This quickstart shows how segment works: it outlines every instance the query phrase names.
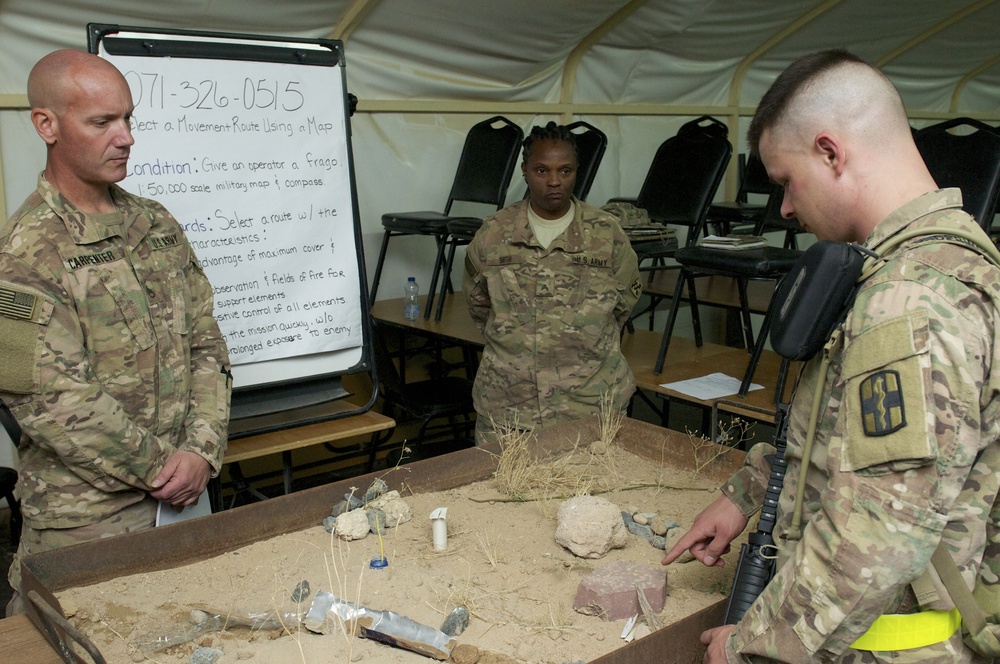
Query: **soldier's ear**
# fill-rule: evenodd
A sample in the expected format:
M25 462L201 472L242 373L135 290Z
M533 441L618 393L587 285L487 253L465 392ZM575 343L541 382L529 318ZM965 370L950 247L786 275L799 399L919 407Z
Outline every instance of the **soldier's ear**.
M56 141L58 133L58 118L52 110L47 108L33 108L31 112L31 120L38 134L46 144L53 145Z

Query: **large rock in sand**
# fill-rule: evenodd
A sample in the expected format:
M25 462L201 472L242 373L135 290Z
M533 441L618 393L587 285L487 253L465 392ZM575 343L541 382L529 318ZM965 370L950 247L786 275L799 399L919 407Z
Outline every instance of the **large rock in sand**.
M555 536L556 542L577 556L585 558L600 558L613 548L622 548L627 544L628 532L622 519L620 508L605 498L594 496L578 496L565 501L559 508L557 518L558 524Z
M394 490L386 493L380 496L369 503L368 507L376 508L382 510L385 515L385 527L389 528L393 528L400 524L408 522L412 519L412 510L409 506L400 496L398 491Z
M338 537L346 541L351 541L362 539L368 535L370 531L370 527L367 515L366 510L362 508L357 509L341 514L336 518L335 527L335 532Z

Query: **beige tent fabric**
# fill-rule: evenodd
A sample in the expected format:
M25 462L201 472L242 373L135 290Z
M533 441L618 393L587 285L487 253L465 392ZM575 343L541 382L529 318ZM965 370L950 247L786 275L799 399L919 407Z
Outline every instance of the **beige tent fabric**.
M476 121L500 112L529 130L532 125L557 120L585 119L609 135L609 146L588 200L600 206L610 197L636 195L656 147L688 119L708 112L729 123L736 153L745 150L744 131L757 100L779 71L798 55L826 48L846 47L881 67L901 91L916 127L955 115L968 115L1000 125L1000 1L944 0L933 2L850 0L554 0L533 3L526 0L213 0L0 0L0 125L1 205L9 214L33 187L45 155L24 110L24 85L29 68L41 55L61 47L85 47L87 22L298 37L344 38L349 88L360 100L352 125L357 183L369 274L377 257L383 211L443 208L466 130ZM408 252L392 252L378 296L399 298L406 275L427 284L435 247L428 238L411 238ZM507 200L520 199L525 188L516 175ZM732 178L720 195L736 189Z

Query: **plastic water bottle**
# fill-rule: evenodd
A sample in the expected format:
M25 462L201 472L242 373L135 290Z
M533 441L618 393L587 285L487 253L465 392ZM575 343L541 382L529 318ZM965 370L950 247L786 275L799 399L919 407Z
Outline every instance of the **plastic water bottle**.
M420 305L418 297L419 292L418 285L414 277L409 277L404 287L404 317L410 321L415 321L419 318L420 312Z

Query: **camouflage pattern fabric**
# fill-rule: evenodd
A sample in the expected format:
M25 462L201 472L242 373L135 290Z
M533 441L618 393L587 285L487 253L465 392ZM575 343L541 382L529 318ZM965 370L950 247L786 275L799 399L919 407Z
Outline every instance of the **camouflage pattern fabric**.
M36 530L26 525L22 529L19 545L8 573L8 581L14 592L6 608L6 613L8 617L25 612L24 597L19 593L21 578L21 561L36 554L82 543L148 529L155 525L158 501L147 495L146 498L117 512L102 522L73 528L57 529L51 528Z
M998 584L1000 540L988 517L1000 486L1000 372L990 371L1000 352L997 318L1000 313L1000 272L974 250L942 242L919 244L919 238L895 248L885 266L864 284L843 326L825 377L818 356L805 367L789 413L787 458L789 462L774 534L778 550L777 573L726 642L730 662L991 662L963 646L961 630L948 641L923 648L887 653L850 650L850 646L882 613L908 613L921 609L951 609L952 605L932 592L917 598L909 585L923 575L942 537L971 589L974 583ZM956 188L926 194L891 214L878 225L865 245L874 250L903 229L932 226L956 227L987 238L971 218L960 210L962 196ZM722 489L749 516L762 501L770 445L754 446L745 465ZM820 380L824 385L814 446L806 467L802 539L789 531L814 389ZM939 596L948 598L938 581Z
M133 196L115 185L109 190L124 219L125 239L111 226L97 222L72 206L41 176L37 189L0 231L0 356L28 358L0 368L0 393L24 431L19 444L19 492L25 524L34 529L71 528L97 523L144 498L167 459L178 450L193 451L208 460L217 476L227 443L230 388L228 350L213 315L212 289L176 220L159 203Z
M474 402L480 418L508 419L515 413L520 427L531 428L597 413L603 392L609 394L615 407L624 410L635 388L634 378L620 349L620 331L641 292L637 258L615 216L574 198L576 213L568 228L545 249L536 240L527 221L527 199L506 208L486 220L468 247L463 286L473 320L485 335L485 350L474 384Z

